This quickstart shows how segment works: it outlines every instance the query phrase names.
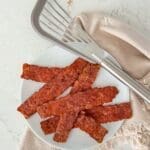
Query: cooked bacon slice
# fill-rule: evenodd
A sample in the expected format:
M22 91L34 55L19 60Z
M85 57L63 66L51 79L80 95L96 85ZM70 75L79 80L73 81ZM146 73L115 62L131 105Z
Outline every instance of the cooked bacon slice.
M77 127L86 132L87 133L98 142L99 142L99 143L103 141L103 139L107 132L107 130L95 121L92 117L84 115L85 114L81 114L77 119L76 124L75 122L75 127Z
M75 93L77 92L86 90L91 88L91 86L95 80L100 67L100 65L94 64L89 63L83 70L83 71L80 75L78 79L79 80L76 80L71 91L71 93Z
M73 86L71 93L75 93L81 91L87 90L87 89L91 88L92 83L95 81L96 77L97 74L99 69L99 65L91 64L89 63L83 70L81 74L79 76L78 80L76 80ZM70 112L68 113L64 113L64 114L60 116L60 120L57 127L56 132L54 136L54 140L58 142L65 142L67 139L69 135L70 131L72 128L74 124L73 124L77 117L78 112Z
M65 70L67 68L50 67L52 68L46 67L42 67L37 65L33 65L25 63L24 65L23 63L23 72L21 76L23 78L28 80L32 80L34 81L46 83L50 81L57 75Z
M78 58L80 59L75 60L75 62L65 69L62 73L57 75L52 81L46 84L37 92L36 92L31 96L22 104L19 106L17 110L21 112L25 117L26 118L30 117L30 116L36 112L37 107L49 101L53 100L58 96L62 94L69 86L71 86L78 77L80 73L81 73L83 69L87 64L87 62L82 59Z
M67 139L69 135L70 131L73 127L74 123L76 120L78 113L79 112L68 112L70 113L65 113L61 115L60 114L60 119L57 126L56 131L56 132L53 139L55 140L53 141L60 142L66 142Z
M128 102L124 103L118 104L106 106L97 106L89 110L86 110L86 115L93 117L96 121L98 123L106 123L114 121L118 121L123 119L127 119L131 117L132 115L132 110L130 102ZM56 124L59 122L55 122L56 119L55 118L53 119L50 118L51 122L49 123L48 124L47 123L49 119L44 123L48 125L47 126L47 128L54 128L53 126L57 126ZM55 127L54 133L56 129L56 127ZM56 118L59 118L57 115ZM45 132L44 128L43 131ZM56 125L53 125L54 124Z
M98 106L93 108L89 110L86 110L86 114L87 113L91 116L97 121L95 122L101 123L105 123L109 122L116 121L124 119L127 119L131 117L132 115L132 111L130 102L126 102L128 103L123 103L114 105L110 106L112 105L106 106Z
M64 97L60 98L56 101L51 102L43 104L43 105L37 108L37 111L42 118L45 118L50 116L51 115L58 115L62 114L66 112L76 111L77 112L86 109L90 109L94 107L95 106L101 105L108 102L111 102L114 97L115 97L118 92L117 88L112 86L107 86L109 87L99 88L95 88L87 90L87 91L75 93L75 94L68 95Z
M53 116L48 119L41 122L40 123L42 129L45 134L50 134L55 132L60 118L59 116Z
M60 120L60 116L55 116L51 117L41 122L40 121L41 127L42 129L45 134L50 134L55 132L59 121Z
M130 102L126 102L128 103L114 104L116 105L102 106L98 106L93 108L89 110L86 110L86 117L91 117L95 119L95 120L98 124L102 123L106 123L114 121L118 121L123 119L127 119L131 117L132 115L132 111ZM49 134L54 133L56 130L57 125L60 117L56 116L52 118L50 118L42 122L44 127L45 126L47 127L43 128L42 126L44 133ZM77 126L75 121L75 127ZM51 130L52 129L54 130Z

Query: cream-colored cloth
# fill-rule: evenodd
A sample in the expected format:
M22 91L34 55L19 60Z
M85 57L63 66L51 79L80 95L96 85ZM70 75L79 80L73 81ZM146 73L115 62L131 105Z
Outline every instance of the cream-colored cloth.
M76 22L80 23L85 30L96 40L99 45L105 49L115 57L121 65L123 69L150 89L150 40L146 39L140 34L135 31L127 25L115 19L101 14L97 12L98 13L85 13L76 18ZM148 150L150 147L150 104L146 103L131 92L131 98L133 110L133 115L132 119L126 120L126 121L114 136L112 139L105 143L97 146L96 150L114 150L123 149L125 143L131 146L130 149L144 150ZM26 133L22 142L20 150L56 150L55 146L50 146L46 144L39 139L28 129Z

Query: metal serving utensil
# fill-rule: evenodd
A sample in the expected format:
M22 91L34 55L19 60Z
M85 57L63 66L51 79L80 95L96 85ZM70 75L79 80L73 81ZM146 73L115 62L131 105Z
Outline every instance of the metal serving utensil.
M136 93L145 100L150 103L150 91L140 83L134 79L125 72L115 64L114 63L109 57L105 56L105 50L98 46L96 42L92 39L88 33L83 30L81 26L76 26L75 31L71 30L70 27L73 21L73 19L61 5L57 0L38 0L36 5L32 13L32 24L35 30L41 35L49 40L53 41L54 42L58 45L69 51L72 51L89 60L100 64L112 74L125 84ZM76 32L77 34L74 33Z

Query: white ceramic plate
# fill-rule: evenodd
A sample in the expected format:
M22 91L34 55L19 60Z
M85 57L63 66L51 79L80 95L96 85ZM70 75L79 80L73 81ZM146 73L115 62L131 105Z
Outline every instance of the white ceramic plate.
M62 144L63 143L58 143L53 141L53 134L51 135L44 135L40 127L40 122L41 120L37 113L27 120L28 123L33 132L42 140L47 143L63 149L74 150L89 149L99 144L87 134L78 129L74 129L72 130L66 143ZM78 56L77 56L58 47L52 47L54 48L49 48L46 53L45 53L33 62L33 64L36 64L42 66L50 66L48 67L54 66L63 67L72 63ZM109 73L105 69L101 68L96 80L93 86L98 87L110 85L116 86L119 90L119 94L117 96L113 101L113 103L117 103L124 102L129 100L129 89L123 84ZM22 89L22 102L41 87L43 84L36 82L28 80L24 80L23 82ZM111 138L116 132L120 127L123 122L124 121L118 121L113 123L103 124L103 126L108 129L108 133L105 137L103 142L104 142Z

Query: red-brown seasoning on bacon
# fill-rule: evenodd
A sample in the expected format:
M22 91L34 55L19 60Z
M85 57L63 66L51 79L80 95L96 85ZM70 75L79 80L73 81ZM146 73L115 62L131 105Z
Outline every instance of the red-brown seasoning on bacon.
M72 85L82 71L85 66L86 66L87 62L82 59L78 58L80 59L75 60L75 62L65 69L62 73L57 75L52 81L46 84L37 92L36 92L31 96L22 104L19 106L17 110L21 112L25 117L26 118L30 117L30 116L36 112L37 107L49 101L53 100L58 96L62 94L68 87Z
M79 80L76 80L71 91L71 93L75 93L77 92L86 90L91 88L92 85L95 80L100 67L101 66L97 64L93 64L89 63L83 70L83 71L80 75L78 79Z
M124 119L127 119L131 117L132 115L132 111L130 102L126 102L128 103L123 103L110 106L98 106L93 108L89 110L86 110L86 114L87 113L91 116L97 121L95 122L101 123L105 123L109 122L116 121Z
M75 93L81 91L87 90L87 89L91 88L92 83L95 81L96 77L97 74L99 69L99 65L94 64L90 64L90 62L83 70L81 74L79 76L78 80L76 80L71 91L71 93ZM78 112L70 112L68 113L64 113L64 114L60 116L60 120L57 127L56 132L54 136L54 140L58 142L64 142L66 141L68 136L69 136L69 133L73 126L74 120L76 120Z
M37 65L33 65L25 63L24 65L23 63L23 71L21 77L22 78L29 80L33 80L34 81L46 83L52 80L55 76L64 71L65 68L51 67L52 68L39 66Z
M53 116L48 119L41 122L40 123L42 129L45 134L50 134L55 132L57 127L57 125L59 121L60 117L58 116Z
M118 92L117 88L112 86L107 86L109 87L99 88L95 88L87 90L87 91L75 93L75 94L68 95L64 97L60 98L56 101L51 102L43 104L43 105L37 108L37 111L42 118L45 118L50 116L51 115L58 115L62 114L66 112L76 111L80 111L86 109L90 109L94 107L95 106L101 105L108 102L111 102L114 97L115 97Z
M53 139L55 140L53 141L60 142L66 142L67 139L69 135L70 131L73 127L74 123L76 120L78 113L79 112L68 112L70 113L65 113L61 115L60 114L60 119L57 126L56 131L56 132Z
M66 113L61 117L60 121L55 121L59 118L58 117L57 115L55 120L55 118L51 118L43 122L43 126L47 126L44 128L42 128L44 132L45 132L49 131L49 133L53 133L51 131L56 132L54 139L59 142L67 141L65 140L67 139L70 129L68 131L68 120L69 122L69 127L72 127L73 125L73 121L71 122L67 119L65 118L68 117L72 119L72 113ZM96 78L96 76L99 70L100 66L96 64L91 64L89 63L83 70L81 74L79 76L78 80L76 80L73 86L71 93L75 93L81 91L87 90L87 89L91 88L91 86L95 80ZM77 116L77 115L73 116L75 117L74 120ZM57 131L56 129L57 126ZM59 124L57 123L59 122ZM58 127L57 125L58 124ZM51 130L52 129L54 130Z
M107 130L95 121L92 117L83 115L82 113L77 119L76 124L75 122L75 127L77 127L86 132L87 133L98 142L99 142L99 143L103 141L103 139L107 132Z
M118 121L123 119L127 119L131 117L132 115L132 110L130 102L128 102L124 103L118 104L106 106L97 106L89 110L86 110L86 115L93 117L93 118L97 120L95 121L100 124L101 123L106 123L114 121ZM56 130L56 126L58 125L52 125L55 124L59 123L54 121L57 119L54 118L53 120L50 118L51 123L46 123L47 125L47 131L49 127L50 128L55 128L54 133ZM49 122L48 120L50 119L48 119L47 122ZM44 128L43 131L45 132ZM58 118L58 116L55 117Z

